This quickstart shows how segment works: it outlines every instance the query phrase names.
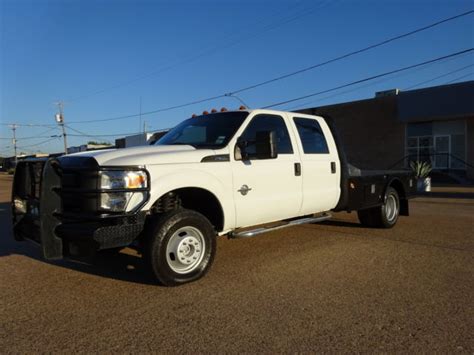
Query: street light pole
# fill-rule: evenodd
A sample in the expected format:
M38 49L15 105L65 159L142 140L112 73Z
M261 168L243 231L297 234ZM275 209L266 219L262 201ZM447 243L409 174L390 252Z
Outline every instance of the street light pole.
M16 134L16 130L17 126L14 124L10 126L13 132L13 138L12 142L14 147L15 165L16 168L18 160L17 155L17 145Z

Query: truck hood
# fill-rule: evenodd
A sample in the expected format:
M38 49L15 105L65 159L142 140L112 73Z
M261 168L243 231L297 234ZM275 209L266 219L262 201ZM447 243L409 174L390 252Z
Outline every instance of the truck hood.
M80 156L81 157L93 157L98 163L101 166L148 165L161 164L196 163L201 161L204 157L215 154L214 150L208 149L197 149L188 145L154 145L150 146L143 146L127 148L100 150L77 153L68 155L68 157Z

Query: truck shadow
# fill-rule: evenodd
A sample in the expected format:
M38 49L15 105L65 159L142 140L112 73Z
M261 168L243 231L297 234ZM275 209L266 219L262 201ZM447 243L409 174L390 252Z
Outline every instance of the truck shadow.
M416 197L431 198L441 198L460 199L474 199L474 193L470 192L418 192Z
M318 223L319 224L329 226L349 227L352 228L366 228L361 224L357 222L352 222L337 220L333 219L335 220L328 220Z
M47 261L42 258L40 246L28 241L17 241L13 239L11 228L11 203L0 203L0 224L1 228L0 241L0 257L4 257L12 255L22 255L40 262L89 274L118 280L142 284L157 285L156 281L147 270L142 258L133 251L128 249L116 254L101 253L93 256L81 258L71 258L55 261Z

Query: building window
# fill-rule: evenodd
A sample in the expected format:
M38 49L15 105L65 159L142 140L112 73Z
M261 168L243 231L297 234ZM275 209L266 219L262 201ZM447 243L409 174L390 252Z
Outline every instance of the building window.
M446 121L422 123L411 123L407 125L406 153L407 157L405 163L408 168L410 161L425 161L431 164L434 169L466 169L465 158L466 153L465 138L465 120L454 120L452 121Z
M432 154L434 150L433 147L433 137L429 136L416 136L412 137L407 137L407 154L408 162L415 161L425 161L431 163Z

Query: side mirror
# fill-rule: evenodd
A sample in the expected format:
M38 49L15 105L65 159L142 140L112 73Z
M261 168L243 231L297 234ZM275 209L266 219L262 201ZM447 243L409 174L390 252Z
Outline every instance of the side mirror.
M256 139L251 141L246 140L241 137L238 138L234 153L236 160L241 160L246 161L252 159L272 159L277 158L276 135L274 131L257 131L256 134ZM249 147L255 148L250 150Z
M257 131L256 134L256 142L255 140L256 148L256 155L257 159L273 159L277 158L278 154L277 152L276 137L275 131Z

